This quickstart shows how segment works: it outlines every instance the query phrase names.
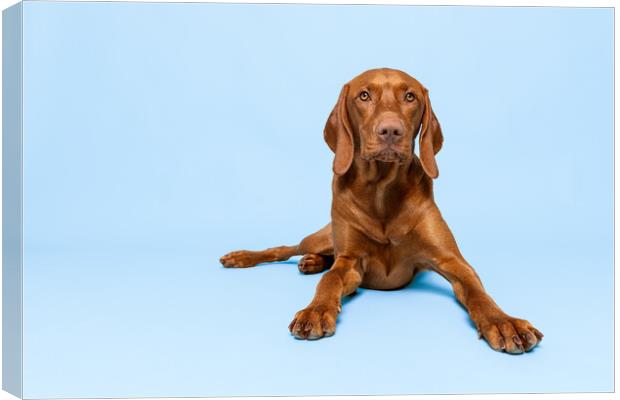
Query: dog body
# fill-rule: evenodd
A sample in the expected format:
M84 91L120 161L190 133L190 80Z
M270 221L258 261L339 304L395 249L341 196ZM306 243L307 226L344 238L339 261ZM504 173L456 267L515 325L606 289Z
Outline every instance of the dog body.
M298 267L302 273L317 273L329 268L320 280L313 300L307 307L296 314L289 327L292 334L301 339L315 339L335 333L337 315L341 309L341 298L354 292L357 287L384 290L398 289L409 284L420 270L435 270L452 284L457 300L466 308L479 333L495 350L521 354L537 345L544 336L527 321L511 317L502 311L486 292L477 274L460 253L456 243L433 199L433 179L439 176L435 158L443 143L443 134L431 106L427 90L415 79L403 72L391 69L378 69L365 72L345 85L325 126L324 139L334 153L332 193L331 223L305 238L296 246L283 246L260 251L238 251L227 254L220 260L225 267L250 267L259 263L285 260L294 255L303 255ZM419 138L419 157L414 154L415 138Z
M334 198L332 209L333 240L339 254L345 254L358 260L362 280L360 286L365 288L387 290L396 289L409 284L417 271L425 267L430 261L421 243L416 227L424 214L423 208L433 207L432 201L424 201L424 186L415 182L426 178L408 163L383 165L382 161L368 161L361 171L368 172L359 174L360 181L352 185L341 181L346 178L336 176L334 180L334 191L340 194ZM348 188L343 190L338 187Z

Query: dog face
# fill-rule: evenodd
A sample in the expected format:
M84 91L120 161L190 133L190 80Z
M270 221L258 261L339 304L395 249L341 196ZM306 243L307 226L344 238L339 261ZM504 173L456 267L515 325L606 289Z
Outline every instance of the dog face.
M339 175L344 174L350 167L355 156L367 161L374 160L387 163L401 163L410 159L413 155L415 139L419 131L420 157L423 168L432 179L438 176L435 155L441 147L443 138L439 124L431 108L428 92L416 79L401 71L390 69L376 69L364 72L352 80L343 87L336 105L332 111L325 127L324 134L326 142L335 153L334 172Z

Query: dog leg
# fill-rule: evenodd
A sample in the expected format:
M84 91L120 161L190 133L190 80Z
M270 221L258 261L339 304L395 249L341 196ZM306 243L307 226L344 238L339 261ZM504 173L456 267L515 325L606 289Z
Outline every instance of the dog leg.
M298 246L281 246L259 251L254 251L242 250L229 253L220 258L220 261L223 266L230 268L243 268L252 267L260 263L282 261L288 260L292 256L301 254L299 251Z
M527 352L537 345L543 339L543 334L534 327L528 321L510 316L503 311L486 292L476 272L465 260L460 253L454 238L438 210L432 209L427 212L427 217L417 227L417 232L422 241L432 269L439 273L451 283L457 299L467 310L478 331L479 337L484 337L491 347L496 350L516 354Z
M313 273L320 272L327 268L331 265L329 258L320 260L316 257L323 256L329 256L333 254L331 224L329 224L318 231L306 237L296 246L281 246L259 251L240 250L229 253L220 258L222 265L229 268L243 268L252 267L260 263L283 261L288 260L291 256L307 254L310 257L305 260L300 261L299 268L302 273Z
M335 333L337 316L341 309L341 298L352 293L358 288L362 281L363 272L357 259L350 258L342 256L338 256L330 270L324 274L318 284L314 298L306 308L298 312L289 326L290 332L299 339L316 339L326 336L330 336Z
M301 259L298 264L299 271L305 274L313 274L321 272L331 267L334 262L331 223L318 231L304 238L299 245L300 250L304 255Z
M318 254L305 254L300 260L298 264L298 268L301 273L306 274L314 274L319 273L325 270L330 268L334 261L333 256L326 256Z
M457 299L467 310L478 331L479 337L484 337L491 347L496 350L516 354L527 352L537 345L543 339L543 334L535 328L526 320L511 317L503 311L486 292L473 268L462 258L456 257L437 264L433 268L452 284Z

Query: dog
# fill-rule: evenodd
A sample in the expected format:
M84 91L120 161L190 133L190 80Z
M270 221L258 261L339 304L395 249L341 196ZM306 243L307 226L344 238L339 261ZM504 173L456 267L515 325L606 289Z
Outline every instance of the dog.
M486 292L478 275L462 256L451 232L442 217L433 197L433 180L439 176L436 155L442 147L443 133L431 106L428 90L413 77L399 70L383 68L364 72L345 84L324 128L324 140L334 153L332 191L331 222L318 231L306 237L297 246L282 246L259 251L240 250L226 254L220 260L224 267L244 268L267 262L283 261L295 255L302 255L298 265L300 271L306 275L328 270L319 281L314 298L307 307L297 312L289 326L290 333L300 339L316 339L334 335L342 297L352 294L358 287L381 290L397 289L408 285L419 271L430 270L437 272L451 283L456 298L466 309L477 330L479 338L484 338L493 350L519 355L531 350L542 340L543 334L527 321L507 315ZM416 137L419 145L419 157L414 151Z

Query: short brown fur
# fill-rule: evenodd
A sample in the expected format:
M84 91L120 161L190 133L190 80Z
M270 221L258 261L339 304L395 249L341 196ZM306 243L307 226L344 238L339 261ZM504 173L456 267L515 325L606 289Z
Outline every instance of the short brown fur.
M532 350L544 336L527 321L506 315L486 292L477 274L460 253L454 238L434 202L432 179L439 176L435 156L442 146L443 136L439 123L431 107L428 91L416 79L401 71L390 69L377 69L364 72L345 85L325 126L324 139L335 154L333 168L331 223L302 240L298 246L283 246L260 251L236 251L223 256L220 261L225 267L250 267L259 263L285 260L294 255L303 255L298 267L302 273L316 273L329 269L321 278L311 303L295 315L289 327L292 334L301 339L315 339L334 334L342 297L353 293L357 287L386 290L407 286L419 270L433 270L451 282L457 299L467 310L481 337L485 338L494 350L517 354ZM413 151L416 136L419 144L419 158Z

